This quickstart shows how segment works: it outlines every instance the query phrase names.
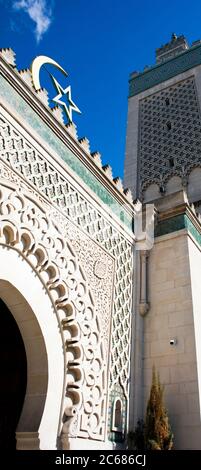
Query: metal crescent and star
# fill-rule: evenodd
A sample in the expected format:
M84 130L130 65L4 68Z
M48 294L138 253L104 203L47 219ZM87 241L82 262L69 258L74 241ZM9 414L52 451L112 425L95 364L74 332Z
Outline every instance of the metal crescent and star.
M53 84L58 94L51 100L61 106L65 112L69 122L72 122L72 112L74 111L78 113L82 113L73 101L71 95L71 87L69 84L65 89L61 86L52 74L49 74L51 78ZM40 79L40 70L43 65L48 64L55 66L58 70L62 72L63 75L68 76L68 74L57 62L50 58L42 55L35 58L32 63L31 68L32 79L34 87L36 91L41 88Z

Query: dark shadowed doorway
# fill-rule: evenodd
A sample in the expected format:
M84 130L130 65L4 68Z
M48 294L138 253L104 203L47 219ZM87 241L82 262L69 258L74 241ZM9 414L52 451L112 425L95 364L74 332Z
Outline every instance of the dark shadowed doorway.
M23 341L17 324L14 318L4 302L0 298L0 450L11 450L16 448L15 433L22 409L26 392L27 378L27 367L26 354Z

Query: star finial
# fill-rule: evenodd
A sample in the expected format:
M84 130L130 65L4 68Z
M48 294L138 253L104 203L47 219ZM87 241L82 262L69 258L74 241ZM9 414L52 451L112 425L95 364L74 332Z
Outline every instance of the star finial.
M74 111L78 113L82 113L73 101L71 97L71 87L70 85L64 89L61 86L54 77L50 74L51 77L54 85L58 93L52 100L53 101L62 106L63 106L65 112L69 121L72 122L72 111ZM69 106L68 107L65 100L64 102L61 98L66 95L67 96L67 100L69 104Z

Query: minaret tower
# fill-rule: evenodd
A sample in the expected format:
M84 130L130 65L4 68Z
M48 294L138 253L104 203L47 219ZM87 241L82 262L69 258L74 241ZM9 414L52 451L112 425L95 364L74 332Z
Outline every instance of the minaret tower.
M125 183L133 188L133 195L147 202L182 189L186 188L190 202L198 202L201 198L201 115L200 111L201 105L201 40L195 41L190 48L183 35L178 37L173 33L170 42L162 46L156 50L156 66L146 67L142 73L135 72L131 74L129 82L129 96L127 140L125 167Z
M129 93L127 139L125 166L125 184L132 188L134 199L140 199L144 204L153 203L157 214L155 222L154 248L136 252L135 279L135 319L133 333L131 376L130 427L132 431L138 419L144 417L151 383L152 369L154 365L159 373L161 381L165 386L165 399L174 435L174 445L176 449L201 449L201 325L201 165L201 41L196 41L189 47L185 37L173 34L169 43L156 50L156 65L145 68L142 73L132 72L129 83Z

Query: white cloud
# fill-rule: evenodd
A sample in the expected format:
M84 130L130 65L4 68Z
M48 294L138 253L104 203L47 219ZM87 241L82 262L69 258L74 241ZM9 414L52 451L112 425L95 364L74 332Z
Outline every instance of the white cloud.
M43 35L48 29L52 21L52 8L47 6L47 1L45 0L17 0L19 1L15 1L13 5L14 9L19 10L24 10L29 16L36 24L35 33L37 42L39 42L41 39Z

